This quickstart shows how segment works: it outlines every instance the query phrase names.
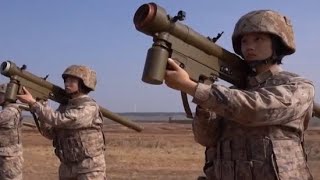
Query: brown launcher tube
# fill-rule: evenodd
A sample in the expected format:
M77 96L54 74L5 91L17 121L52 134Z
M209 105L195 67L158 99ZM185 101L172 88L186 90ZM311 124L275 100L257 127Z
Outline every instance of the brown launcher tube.
M33 74L27 71L17 67L14 63L10 61L6 61L1 64L1 68L0 70L2 75L11 78L16 76L21 77L27 81L30 82L40 85L45 88L51 91L52 91L52 93L48 99L50 99L56 102L61 103L65 103L66 97L67 96L64 90L58 86L53 84L48 81ZM102 112L103 116L123 125L135 130L139 132L142 131L143 128L135 124L131 121L102 107L100 105L101 114Z
M43 87L52 91L51 97L47 97L54 101L60 103L64 103L65 99L64 97L66 96L65 91L58 86L55 85L49 82L44 79L37 76L29 72L17 67L16 64L10 61L6 61L2 63L0 68L1 74L12 79L16 76L24 78L26 80L42 86Z
M150 3L148 4L144 4L138 8L135 14L133 19L135 27L137 30L150 36L154 36L155 33L163 32L167 32L187 43L203 51L208 54L219 58L220 60L228 62L241 61L241 58L210 41L208 38L203 36L189 27L181 23L177 22L172 22L166 12L164 8L161 7L154 3Z
M142 127L136 124L129 120L124 117L110 111L100 106L100 111L104 117L105 117L125 126L135 130L136 131L140 132L144 129Z

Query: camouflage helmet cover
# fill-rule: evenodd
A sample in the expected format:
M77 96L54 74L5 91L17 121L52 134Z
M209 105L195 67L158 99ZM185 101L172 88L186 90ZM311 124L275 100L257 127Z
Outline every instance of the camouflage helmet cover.
M76 77L82 80L85 86L90 89L93 90L95 90L95 87L97 83L96 74L96 72L95 71L91 69L86 66L80 65L72 65L65 69L65 70L62 75L62 78L65 79L67 75L68 76L71 76Z
M290 20L286 17L275 11L269 10L258 10L256 11L252 11L246 14L239 19L235 26L234 31L232 37L233 48L236 54L241 55L241 37L246 34L255 32L262 33L267 33L278 36L282 43L282 49L278 52L281 52L281 55L289 55L295 53L295 46L293 29Z
M5 95L7 87L7 83L3 83L5 84L0 84L0 93L4 93Z

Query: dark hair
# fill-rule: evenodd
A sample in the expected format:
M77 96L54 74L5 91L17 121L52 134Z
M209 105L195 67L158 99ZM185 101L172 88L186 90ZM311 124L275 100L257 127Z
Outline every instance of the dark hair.
M273 55L273 59L274 59L273 63L280 64L282 64L282 60L284 56L283 50L285 49L284 45L281 39L279 39L281 38L275 35L272 35L272 41Z

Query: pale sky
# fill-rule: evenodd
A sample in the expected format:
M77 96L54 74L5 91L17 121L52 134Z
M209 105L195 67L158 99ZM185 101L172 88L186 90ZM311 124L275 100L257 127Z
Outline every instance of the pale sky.
M91 94L99 104L114 112L182 112L183 108L179 92L169 89L164 85L156 86L143 83L141 78L147 50L152 45L152 38L135 30L132 19L135 11L141 5L150 1L139 0L131 1L119 0L115 1L99 0L57 0L53 1L37 0L20 1L16 0L1 0L0 5L0 61L11 60L20 66L26 64L30 72L43 77L49 73L48 80L62 87L61 74L67 66L74 64L87 65L96 71L98 76L97 90ZM233 53L231 37L235 23L242 15L250 11L260 9L270 9L277 10L291 19L295 33L297 50L295 54L284 58L284 69L301 75L313 81L319 93L320 87L318 78L320 74L320 61L318 56L320 40L320 10L320 1L313 0L305 1L273 0L267 1L251 1L247 0L237 1L214 1L210 0L194 1L154 1L164 8L169 14L174 15L180 10L184 10L187 15L186 20L182 22L204 36L213 36L224 30L223 36L219 39L218 44ZM7 82L8 78L0 76L1 82ZM320 97L317 92L316 99L320 103Z

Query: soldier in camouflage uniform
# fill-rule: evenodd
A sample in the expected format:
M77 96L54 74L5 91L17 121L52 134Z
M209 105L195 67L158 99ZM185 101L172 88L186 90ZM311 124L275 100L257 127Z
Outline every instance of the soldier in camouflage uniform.
M97 103L87 95L89 92L94 90L96 85L96 73L92 70L85 66L76 65L72 65L65 70L62 76L64 80L65 90L70 97L67 104L61 104L57 110L55 111L48 106L36 101L28 91L24 88L25 94L18 96L19 100L29 104L31 108L31 110L37 114L41 123L41 130L43 135L48 138L53 140L53 145L55 148L55 153L61 162L59 169L59 179L62 180L92 180L101 180L106 179L105 168L106 170L105 155L105 141L102 129L103 120Z
M228 88L217 84L207 85L191 81L187 73L172 61L168 61L173 70L167 70L165 80L169 87L186 92L194 97L193 102L197 104L196 113L193 123L193 131L197 142L207 147L206 156L206 163L204 170L208 180L225 180L242 179L247 180L256 179L262 180L285 179L306 180L313 179L307 166L306 157L303 146L304 132L312 115L313 103L315 91L312 82L295 74L282 70L280 66L283 57L295 53L294 36L292 26L288 18L272 10L260 10L250 12L239 19L235 27L232 39L234 51L242 57L252 67L253 73L248 78L246 89Z
M0 87L0 104L3 108L0 114L0 180L22 180L22 173L23 155L23 151L21 141L21 110L17 104L11 103L5 103L5 96L6 88L7 84L2 84Z

